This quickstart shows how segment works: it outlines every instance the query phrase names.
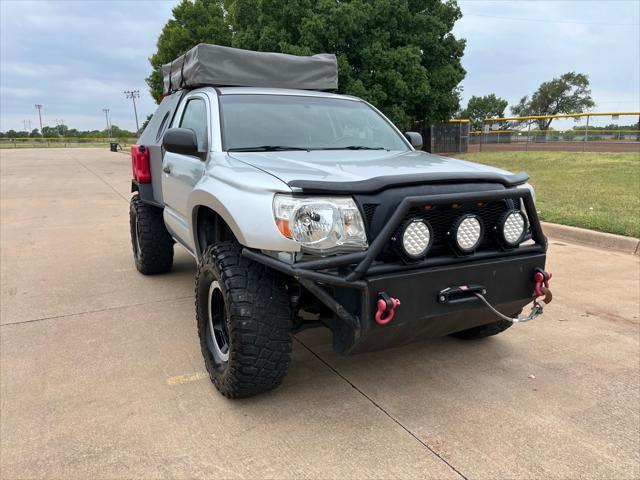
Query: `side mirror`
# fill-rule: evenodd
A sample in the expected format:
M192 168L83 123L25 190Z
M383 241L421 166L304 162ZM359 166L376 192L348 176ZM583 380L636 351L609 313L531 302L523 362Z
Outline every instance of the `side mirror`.
M405 136L414 148L418 150L422 149L423 145L423 139L421 134L416 132L405 132Z
M164 133L162 145L168 151L174 153L195 156L199 156L197 138L195 133L192 129L184 128L170 128Z

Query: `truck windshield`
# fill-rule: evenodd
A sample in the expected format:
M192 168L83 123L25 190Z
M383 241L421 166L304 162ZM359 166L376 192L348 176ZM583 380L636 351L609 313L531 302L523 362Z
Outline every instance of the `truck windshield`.
M307 96L230 94L220 96L223 148L228 151L254 151L346 149L357 150L378 149L382 150L405 151L409 149L400 134L379 114L365 103L346 99Z

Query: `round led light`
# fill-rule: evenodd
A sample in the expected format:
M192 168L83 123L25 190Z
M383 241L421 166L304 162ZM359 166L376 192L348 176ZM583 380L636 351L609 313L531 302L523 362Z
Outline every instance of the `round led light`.
M475 250L481 241L482 235L482 224L479 218L474 215L466 215L460 219L454 229L455 233L455 240L457 245L460 250L466 253Z
M431 241L431 231L429 225L422 220L418 219L410 222L407 225L404 229L401 237L403 250L410 258L419 258L425 255Z
M507 213L502 222L502 235L505 242L510 246L514 246L521 242L526 232L526 221L524 216L519 210L514 210Z

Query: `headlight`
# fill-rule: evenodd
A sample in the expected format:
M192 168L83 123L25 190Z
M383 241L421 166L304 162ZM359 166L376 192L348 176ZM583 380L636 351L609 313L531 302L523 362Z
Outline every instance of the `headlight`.
M469 214L462 217L455 223L451 233L459 250L465 253L471 253L476 249L482 239L483 229L481 220L476 215Z
M273 206L275 220L279 230L283 235L300 243L304 251L324 255L341 251L365 250L368 244L363 220L355 203L350 197L296 197L288 195L275 194Z
M508 246L512 247L518 245L523 239L525 237L527 224L525 217L519 210L511 210L505 214L499 222L499 226L501 227L502 239Z

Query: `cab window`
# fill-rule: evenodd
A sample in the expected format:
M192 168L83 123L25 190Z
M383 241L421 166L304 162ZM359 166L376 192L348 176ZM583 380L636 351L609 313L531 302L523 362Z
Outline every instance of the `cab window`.
M205 152L207 149L207 115L206 106L204 100L199 98L193 98L188 101L186 105L181 119L180 126L182 128L190 128L195 132L198 144L198 152Z

